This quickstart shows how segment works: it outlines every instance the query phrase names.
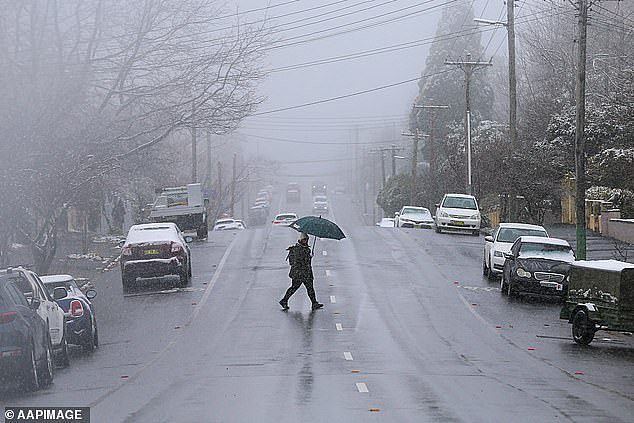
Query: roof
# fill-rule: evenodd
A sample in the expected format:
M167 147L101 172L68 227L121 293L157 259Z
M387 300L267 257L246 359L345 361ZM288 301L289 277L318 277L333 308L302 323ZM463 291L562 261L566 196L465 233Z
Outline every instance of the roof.
M447 193L449 194L445 194L445 197L449 196L453 197L464 198L468 198L475 199L475 197L473 195L463 194Z
M126 244L133 243L145 243L165 241L179 241L177 236L178 230L176 224L169 222L162 223L156 223L135 225L131 227L126 240Z
M74 280L73 276L65 274L62 274L58 275L50 275L40 276L40 279L45 283L52 283L65 282Z
M565 240L557 238L538 237L532 236L521 236L517 239L519 239L523 242L531 243L546 244L553 245L566 246L570 247L570 244Z
M520 223L513 223L509 222L507 223L500 223L498 227L505 228L528 229L539 230L545 230L545 228L541 226L537 225L528 224Z
M588 261L582 260L573 262L573 266L577 267L581 267L593 269L603 270L616 272L620 272L625 269L634 269L634 264L619 261L610 259L612 260L600 260Z
M130 231L142 230L147 229L157 229L161 227L168 226L172 227L173 228L177 228L176 224L172 222L162 222L160 223L152 223L133 225L130 229Z

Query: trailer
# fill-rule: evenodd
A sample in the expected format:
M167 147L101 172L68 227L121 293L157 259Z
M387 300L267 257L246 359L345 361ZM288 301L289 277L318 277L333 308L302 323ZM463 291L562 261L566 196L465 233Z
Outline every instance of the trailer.
M165 188L158 190L158 195L153 205L150 215L151 222L174 222L182 232L195 232L199 239L207 238L208 234L208 227L206 203L203 197L201 183L193 183L185 186Z

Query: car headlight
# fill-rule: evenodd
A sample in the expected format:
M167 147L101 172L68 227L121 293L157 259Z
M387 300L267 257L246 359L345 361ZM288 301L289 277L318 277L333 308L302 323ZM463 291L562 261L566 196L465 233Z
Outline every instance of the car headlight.
M516 271L516 272L519 277L526 278L531 278L531 273L527 271L522 268L518 268Z
M503 253L500 251L495 250L494 253L494 257L503 257Z
M440 217L447 218L449 217L448 213L447 213L443 211L440 212Z
M470 215L470 219L476 219L474 220L480 219L480 215L481 214L477 213L475 214L471 216Z

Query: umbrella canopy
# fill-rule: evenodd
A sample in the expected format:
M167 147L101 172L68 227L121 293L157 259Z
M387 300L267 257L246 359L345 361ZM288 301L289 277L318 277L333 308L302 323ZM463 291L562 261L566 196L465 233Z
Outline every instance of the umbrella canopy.
M345 238L345 234L343 232L336 224L324 218L315 216L306 216L297 220L289 226L296 230L320 238L325 238L339 240Z

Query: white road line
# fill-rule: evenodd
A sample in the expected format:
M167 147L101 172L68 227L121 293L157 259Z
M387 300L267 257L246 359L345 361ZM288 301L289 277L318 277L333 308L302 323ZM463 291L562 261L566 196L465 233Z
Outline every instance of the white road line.
M337 331L342 331L343 329L342 324L340 323L336 323L336 327Z
M334 304L335 302L336 304L336 297L333 295L331 295L330 298L330 302Z
M368 393L369 391L366 384L364 383L356 383L356 386L359 392L362 393Z
M325 250L322 251L323 256L327 256L327 251Z
M331 271L327 269L328 270L325 270L326 275L327 277L331 277Z
M349 352L344 352L344 356L345 360L352 361L353 359L352 354Z

